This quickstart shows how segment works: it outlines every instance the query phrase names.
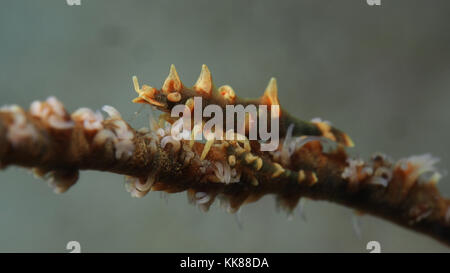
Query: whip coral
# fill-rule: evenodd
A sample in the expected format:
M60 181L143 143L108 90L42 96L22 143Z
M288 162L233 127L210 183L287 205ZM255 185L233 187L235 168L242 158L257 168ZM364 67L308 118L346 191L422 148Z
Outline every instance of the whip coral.
M112 172L126 176L125 188L135 197L142 197L151 191L173 193L186 191L190 202L207 211L217 198L229 212L237 212L242 205L256 201L268 194L275 195L279 207L291 213L303 197L311 199L332 201L360 211L378 216L410 229L424 233L450 245L450 200L443 198L436 187L440 175L435 166L437 160L429 155L409 157L396 162L381 154L376 154L368 161L348 155L346 148L353 146L353 142L347 134L320 119L313 119L310 123L293 117L283 108L280 113L280 147L270 152L261 150L262 142L247 139L248 133L232 140L216 140L198 141L186 137L196 135L198 127L184 128L179 120L163 115L156 121L152 121L152 128L133 129L122 117L116 109L110 106L102 107L109 117L104 120L100 113L83 107L69 116L61 103L52 97L43 102L33 102L29 112L17 106L1 107L0 112L0 167L15 165L33 169L34 174L47 180L56 192L63 192L76 182L80 170L95 170ZM230 104L258 104L267 106L280 105L275 78L271 79L262 97L254 100L243 99L228 85L215 89L209 69L203 65L200 77L191 89L184 86L173 65L161 89L139 84L137 78L133 77L134 88L138 95L134 102L150 104L166 113L178 104L186 105L191 112L197 107L192 99L196 96L202 96L208 104L215 104L223 108Z
M37 135L35 128L28 123L26 118L25 111L15 104L10 106L4 106L0 108L0 112L7 114L11 114L11 120L9 124L9 129L7 133L7 137L9 141L10 141L12 145L17 145L24 141L29 141L33 142L36 139Z

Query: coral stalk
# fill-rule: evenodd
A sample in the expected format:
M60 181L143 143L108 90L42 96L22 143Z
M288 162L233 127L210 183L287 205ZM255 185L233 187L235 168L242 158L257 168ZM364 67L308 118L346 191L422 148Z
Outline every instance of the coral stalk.
M256 141L246 145L237 141L224 141L212 144L208 154L202 160L201 155L205 144L176 138L170 134L171 125L135 130L123 120L119 112L110 106L102 108L110 116L106 119L99 113L83 107L72 114L67 113L62 104L53 97L44 102L34 102L28 111L16 106L0 108L0 167L13 165L31 168L36 175L47 179L56 192L64 192L77 181L79 170L95 170L111 172L128 176L126 186L133 196L141 197L150 191L164 191L170 193L186 191L191 202L207 210L215 199L220 199L230 212L238 210L243 204L256 201L266 194L274 194L280 206L290 212L295 208L300 198L305 197L333 202L380 217L405 227L431 236L450 246L450 200L443 198L436 187L439 176L434 167L435 160L428 155L406 158L394 163L382 155L376 155L370 160L352 159L346 152L343 145L328 144L327 139L316 137L294 137L287 135L279 149L273 152L260 152Z

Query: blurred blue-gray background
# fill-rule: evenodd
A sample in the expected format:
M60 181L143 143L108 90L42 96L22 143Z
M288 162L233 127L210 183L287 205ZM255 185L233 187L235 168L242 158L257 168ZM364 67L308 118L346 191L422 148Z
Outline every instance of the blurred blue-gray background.
M208 65L217 84L230 84L242 97L259 97L271 76L277 77L281 104L297 116L306 119L321 117L349 133L357 144L352 153L367 158L375 151L383 151L395 158L417 154L430 153L442 159L438 168L445 170L450 168L450 89L450 1L382 0L382 6L372 8L363 0L332 0L277 1L257 0L210 1L202 0L158 1L82 0L81 6L68 6L65 0L2 0L0 6L0 104L15 103L27 107L31 101L55 94L71 112L81 106L98 109L105 104L113 105L137 127L146 125L146 110L134 117L140 106L130 102L135 96L131 82L131 75L137 75L141 82L160 87L168 72L170 64L175 64L182 80L188 85L194 84L203 63ZM273 197L269 196L242 209L240 216L243 226L241 230L234 216L228 214L216 205L206 215L187 203L185 194L170 195L167 202L155 191L141 199L131 198L124 188L122 176L98 172L82 172L79 182L64 195L53 194L43 181L35 180L27 170L11 167L0 173L0 252L64 252L67 241L80 241L83 252L239 252L366 252L367 241L377 240L384 252L449 252L448 248L429 238L367 215L361 218L361 238L356 237L352 223L352 210L327 202L308 201L305 205L306 222L302 221L298 210L293 221L288 221L286 215L275 210ZM450 177L445 177L438 186L445 195L450 196Z

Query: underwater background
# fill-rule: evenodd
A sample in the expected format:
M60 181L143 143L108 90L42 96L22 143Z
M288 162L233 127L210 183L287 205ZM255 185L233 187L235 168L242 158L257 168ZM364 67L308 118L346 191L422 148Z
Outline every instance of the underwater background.
M141 82L160 88L168 73L170 64L175 64L182 81L189 86L196 81L202 64L207 64L217 86L229 83L241 97L260 97L272 75L277 78L281 105L295 116L308 120L318 117L328 120L351 136L357 146L349 152L366 159L375 152L384 152L395 159L428 152L442 160L437 167L444 172L450 168L450 1L429 1L411 0L381 1L382 6L368 6L365 0L334 1L330 0L278 1L254 0L208 1L157 1L81 0L81 6L68 6L65 0L3 0L0 4L0 105L17 103L25 108L34 100L54 95L71 111L83 106L98 110L106 104L115 106L134 127L148 126L149 109L130 102L135 96L130 76L137 75ZM67 241L79 241L84 252L366 252L367 241L380 241L382 252L449 252L448 248L432 239L368 215L355 218L352 210L329 202L308 200L304 205L305 222L297 209L291 222L284 212L277 212L273 196L267 196L255 203L243 206L238 217L227 213L216 203L207 214L188 204L185 192L162 197L159 192L151 192L142 199L133 198L124 190L124 176L85 170L76 185L64 194L55 195L43 180L34 179L29 171L14 166L0 172L0 252L66 252ZM450 196L450 176L445 176L438 185L444 196ZM359 220L361 233L359 238L353 230Z

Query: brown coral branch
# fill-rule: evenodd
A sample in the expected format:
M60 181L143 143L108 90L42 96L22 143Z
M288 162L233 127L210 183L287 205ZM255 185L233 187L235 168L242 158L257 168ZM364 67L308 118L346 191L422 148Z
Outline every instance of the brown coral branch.
M187 191L190 201L206 210L216 199L220 199L232 213L238 210L243 204L256 201L266 194L275 194L279 205L289 211L293 210L301 197L335 202L363 212L372 214L413 230L427 234L450 246L450 200L442 198L435 185L439 177L433 167L434 160L428 156L412 157L393 163L384 156L377 155L367 162L357 159L351 159L346 153L342 145L330 146L325 140L312 137L286 138L276 152L260 152L257 142L251 142L251 148L236 141L224 141L214 144L204 160L199 159L205 144L173 139L170 133L170 127L133 130L113 107L103 107L110 117L104 121L102 115L83 107L69 116L60 102L50 97L46 102L34 102L28 112L17 106L3 107L0 111L0 167L15 165L34 169L34 174L47 178L58 193L65 191L78 180L78 170L99 170L128 175L127 188L134 196L140 197L151 191L164 191L169 193ZM429 172L433 176L424 176Z

